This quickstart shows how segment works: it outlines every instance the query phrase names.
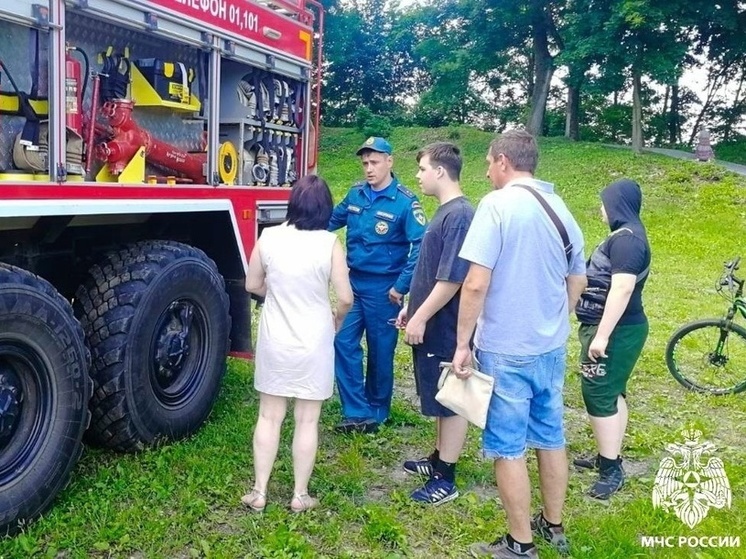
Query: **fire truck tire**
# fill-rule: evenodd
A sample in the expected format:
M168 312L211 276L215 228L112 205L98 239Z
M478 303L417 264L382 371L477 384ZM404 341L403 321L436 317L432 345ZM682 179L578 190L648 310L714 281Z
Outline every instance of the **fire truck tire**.
M199 249L173 241L144 241L107 254L99 264L93 266L85 283L78 289L74 306L83 326L92 356L91 371L94 387L91 403L92 419L88 437L91 442L121 451L136 451L164 439L178 439L189 435L199 428L212 410L225 371L230 331L229 301L224 281L215 264Z
M0 534L13 534L23 525L45 511L69 480L71 471L82 451L82 438L90 418L87 402L91 393L91 382L88 373L90 358L80 323L74 318L71 305L45 280L17 267L0 263Z

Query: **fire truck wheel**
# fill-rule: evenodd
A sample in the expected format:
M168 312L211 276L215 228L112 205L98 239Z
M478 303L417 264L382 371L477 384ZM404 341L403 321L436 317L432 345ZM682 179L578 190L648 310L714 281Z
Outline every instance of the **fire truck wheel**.
M95 384L91 402L92 420L88 436L92 442L121 451L136 451L162 438L175 439L189 435L200 427L212 410L226 366L230 329L229 302L223 279L214 263L202 251L184 244L168 241L144 241L108 254L89 271L89 279L77 290L75 308L83 326L92 356L91 373Z
M82 452L82 439L90 417L87 404L91 391L91 383L88 373L90 359L80 323L74 318L71 306L47 281L24 270L0 263L0 534L14 533L23 524L44 512L69 479L71 470Z

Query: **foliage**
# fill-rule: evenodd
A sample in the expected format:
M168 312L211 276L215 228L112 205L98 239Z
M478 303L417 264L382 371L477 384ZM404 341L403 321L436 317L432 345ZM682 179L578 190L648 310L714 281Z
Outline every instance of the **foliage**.
M471 124L488 131L523 123L545 135L564 135L566 129L561 120L562 111L570 123L569 135L574 138L631 142L633 135L658 145L691 143L701 126L708 125L717 139L731 140L746 113L746 7L736 0L713 3L708 0L441 0L401 5L383 0L324 0L327 10L322 114L326 125L353 126L357 109L363 105L397 125L446 126L450 124ZM701 97L680 79L685 71L698 68L707 74L707 86ZM547 94L547 79L557 75L564 86ZM632 112L633 93L638 94L640 106Z
M714 149L717 159L742 164L746 164L746 136L740 135L727 142L721 142L714 146Z
M367 106L374 114L383 115L395 111L396 107L411 91L413 70L411 58L411 35L405 32L406 28L395 7L385 0L358 0L348 3L334 2L327 6L326 25L324 40L325 47L324 86L322 101L322 117L327 125L350 125L358 106Z
M355 114L356 129L363 133L365 137L373 136L377 136L386 138L389 137L392 131L392 126L389 118L382 116L373 114L367 106L360 106Z
M407 497L420 481L402 473L402 461L431 451L433 423L420 415L415 393L409 348L400 343L396 356L396 385L392 419L377 435L337 435L332 428L341 415L336 396L323 407L319 455L309 490L322 499L320 509L298 516L288 510L292 492L291 427L286 424L269 490L269 505L263 515L250 514L238 502L252 482L251 434L256 421L258 400L252 382L253 364L231 360L218 404L206 426L187 440L124 456L88 448L51 511L17 536L0 541L0 557L15 558L348 558L463 558L473 540L491 540L506 529L506 520L495 490L491 464L480 457L480 432L471 428L457 474L461 497L436 509L414 505ZM714 290L723 261L742 251L746 227L746 180L717 167L554 138L540 140L539 176L553 182L580 223L586 239L587 251L607 234L598 214L600 188L623 175L639 180L644 193L643 213L653 250L652 270L644 295L651 326L650 337L629 387L630 425L623 452L629 477L624 489L606 506L583 497L595 478L571 470L565 520L574 558L615 559L653 556L666 559L687 556L734 559L744 556L742 548L641 548L641 536L739 536L746 523L746 453L742 435L746 406L746 395L710 397L687 392L666 372L663 355L666 340L677 326L695 318L720 315L725 306ZM680 441L680 430L693 423L716 448L730 480L733 498L731 509L711 509L705 521L690 530L672 515L652 508L651 493L657 468L667 444ZM424 143L457 137L465 158L462 186L474 203L487 193L484 157L492 135L467 127L394 129L391 135L397 174L415 190L416 152ZM332 187L336 201L362 174L354 152L365 138L357 129L321 129L320 171ZM592 437L584 411L576 369L578 342L571 336L565 391L565 416L570 457L593 451ZM539 507L535 459L528 459L533 491L532 509ZM546 544L538 542L541 557L558 557ZM437 204L428 196L422 204L431 216Z

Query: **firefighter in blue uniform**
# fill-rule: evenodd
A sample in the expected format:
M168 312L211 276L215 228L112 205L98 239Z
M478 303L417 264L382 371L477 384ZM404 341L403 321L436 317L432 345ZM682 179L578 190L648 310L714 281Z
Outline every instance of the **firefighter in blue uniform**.
M426 224L425 214L416 196L399 182L392 173L393 162L391 144L382 138L374 137L368 139L358 151L367 180L352 187L340 204L335 206L328 229L333 231L346 226L347 260L355 301L335 339L335 376L342 405L343 419L336 429L342 432L373 432L388 418L393 390L393 359L399 332L391 323L397 316L409 287ZM360 344L364 331L366 336L367 354L367 373L363 369L363 351Z

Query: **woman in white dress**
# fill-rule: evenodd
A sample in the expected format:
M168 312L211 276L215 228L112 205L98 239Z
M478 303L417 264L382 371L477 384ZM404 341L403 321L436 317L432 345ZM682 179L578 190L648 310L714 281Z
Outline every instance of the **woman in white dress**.
M318 501L308 495L308 482L314 466L318 440L318 424L323 400L332 397L334 376L334 336L351 306L353 298L344 251L336 235L326 230L333 206L332 196L325 181L318 176L308 175L295 183L290 196L286 223L265 229L251 253L246 284L247 291L265 297L260 320L255 359L255 388L260 394L259 415L253 438L255 481L253 490L242 498L243 504L256 511L263 511L267 501L267 486L278 448L281 428L286 412L289 397L295 399L294 412L295 426L292 447L295 486L290 506L294 512L301 512L317 506ZM332 311L329 295L330 283L336 293L337 307Z

